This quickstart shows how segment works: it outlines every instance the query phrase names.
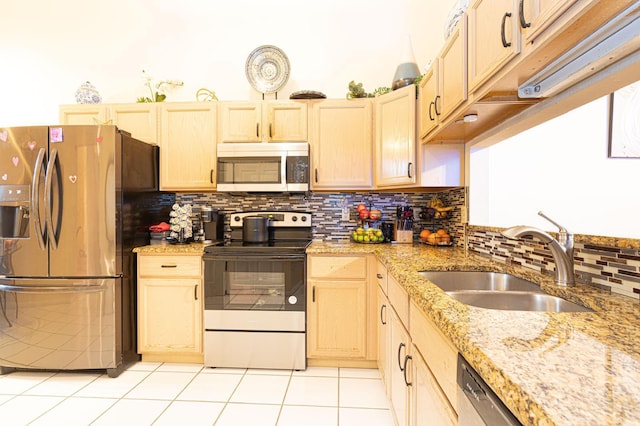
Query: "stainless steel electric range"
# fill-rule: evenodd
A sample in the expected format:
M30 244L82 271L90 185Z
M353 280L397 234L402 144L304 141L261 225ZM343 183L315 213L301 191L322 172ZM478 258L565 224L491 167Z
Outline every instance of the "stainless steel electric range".
M208 367L287 369L304 370L306 365L306 249L311 241L311 214L303 212L254 212L236 212L230 215L231 239L223 244L210 246L205 249L204 260L205 330L204 353L204 364ZM269 218L269 240L258 244L243 241L243 217L257 215Z

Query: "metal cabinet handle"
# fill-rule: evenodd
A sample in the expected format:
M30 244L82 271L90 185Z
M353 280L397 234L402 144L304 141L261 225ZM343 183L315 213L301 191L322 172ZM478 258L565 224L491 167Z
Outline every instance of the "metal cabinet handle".
M386 311L386 305L384 304L381 305L380 314L380 320L382 325L386 325L387 324L383 316L383 312Z
M210 183L214 184L214 169L211 169L210 172Z
M511 17L513 15L509 12L508 12L503 15L501 26L501 33L502 43L503 47L507 48L511 46L512 44L511 42L507 42L506 37L505 30L506 22L507 18Z
M404 343L400 343L398 347L397 360L400 371L404 371L403 362L402 364L401 357L401 352L403 347L407 347L406 346Z
M412 386L412 382L409 382L407 379L407 365L409 360L412 360L412 356L410 355L406 355L404 361L403 375L406 387L407 386Z
M318 170L319 169L315 168L315 182L318 183Z
M434 100L434 109L436 116L440 116L441 114L440 110L438 106L438 102L441 98L441 96L439 95L437 95Z
M435 120L435 117L433 117L432 112L432 107L436 106L435 105L435 101L431 101L433 102L430 102L428 110L428 115L430 120L433 121Z
M316 303L315 302L315 288L317 287L313 286L312 287L312 302Z
M177 265L176 264L170 265L163 265L165 264L161 265L161 268L177 268Z
M272 134L272 123L269 123L269 138L271 139L273 137Z
M408 164L407 175L408 173L408 178L412 178L411 172L412 164L414 163L410 162Z
M519 16L520 24L522 28L527 28L531 27L531 23L530 22L526 22L526 19L524 15L524 1L526 0L520 0L519 5Z
M194 288L194 297L197 302L198 299L198 285L196 284Z
M377 273L376 276L378 279L383 279L383 275L379 273Z
M259 128L260 124L258 123L256 123L256 137L259 137Z

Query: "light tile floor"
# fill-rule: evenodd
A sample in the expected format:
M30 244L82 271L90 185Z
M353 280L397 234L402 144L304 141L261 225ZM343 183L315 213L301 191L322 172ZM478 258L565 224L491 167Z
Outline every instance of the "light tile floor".
M38 372L18 371L0 377L0 424L4 426L21 425L173 425L262 426L287 426L291 425L320 426L392 426L394 422L378 370L362 369L311 367L304 371L205 368L201 365L137 362L115 379L98 372Z

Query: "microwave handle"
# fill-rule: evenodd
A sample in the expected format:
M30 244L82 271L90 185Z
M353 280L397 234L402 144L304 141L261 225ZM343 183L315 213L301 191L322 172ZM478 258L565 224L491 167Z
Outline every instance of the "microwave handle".
M287 178L286 174L287 170L287 153L283 153L281 157L281 182L282 190L286 190L287 184Z

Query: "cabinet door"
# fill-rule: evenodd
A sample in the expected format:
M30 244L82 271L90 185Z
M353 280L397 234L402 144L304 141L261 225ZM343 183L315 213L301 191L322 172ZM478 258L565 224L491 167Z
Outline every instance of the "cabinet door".
M119 129L129 132L135 138L150 143L158 143L158 109L156 103L130 103L128 104L114 104L110 105L110 117L113 124L117 125Z
M391 400L398 426L407 426L409 423L409 407L411 386L408 386L412 379L410 374L411 364L411 355L409 354L411 346L410 336L393 310L390 310L390 343L388 355L390 359L390 374Z
M374 161L375 167L375 187L391 187L400 185L415 184L416 178L415 110L416 106L415 85L412 84L403 88L382 96L376 99L376 113L375 120L376 124L375 153Z
M531 42L555 21L563 13L570 7L578 1L576 0L519 0L519 16L520 26L524 31L525 39L527 43Z
M321 281L311 279L308 283L307 318L307 335L308 357L313 358L332 358L365 359L366 355L367 303L366 294L367 284L366 280Z
M138 280L138 349L139 353L152 352L190 352L197 353L202 351L202 312L199 294L200 289L200 279L182 279L147 278Z
M472 92L491 77L520 52L520 34L518 18L517 0L474 0L469 6L467 13L469 22L468 51L468 61L469 91Z
M441 51L437 64L438 68L438 96L434 101L434 114L438 117L438 121L441 122L447 118L455 109L467 99L467 24L466 15L463 15Z
M85 125L110 124L108 106L101 104L84 104L80 105L61 105L59 108L59 118L60 124L71 125Z
M440 102L438 87L438 57L436 60L425 74L422 79L419 86L419 113L420 139L425 138L431 131L437 127L438 123L438 117L436 107L436 102Z
M413 375L410 421L411 426L454 426L458 424L457 419L457 414L450 405L446 397L442 392L435 378L431 373L420 353L413 347L411 353L412 359Z
M368 99L358 100L330 100L313 103L311 107L311 117L312 129L311 133L312 183L312 188L317 190L340 189L372 189L372 101Z
M389 302L381 287L378 285L377 290L378 323L377 327L378 333L378 368L383 379L386 394L389 395L391 383L390 371L391 367L391 358L389 354L390 350L390 326L391 307Z
M303 102L286 102L276 101L266 103L266 116L265 123L262 130L269 142L299 142L308 140L307 122L308 118L307 104Z
M216 107L214 103L206 102L195 102L193 103L168 103L160 106L160 147L160 186L162 190L215 190L216 144Z
M262 106L261 102L248 102L233 101L229 102L219 102L220 114L219 118L220 124L220 143L235 142L260 142L262 133Z

